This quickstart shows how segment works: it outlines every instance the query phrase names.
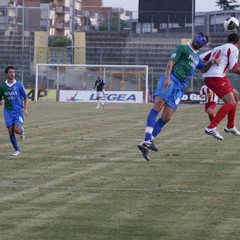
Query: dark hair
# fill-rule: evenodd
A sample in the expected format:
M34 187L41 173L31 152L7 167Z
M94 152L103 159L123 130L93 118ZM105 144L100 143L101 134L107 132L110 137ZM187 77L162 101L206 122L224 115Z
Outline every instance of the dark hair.
M14 67L10 65L9 67L8 65L5 69L5 74L7 74L10 69L16 70L15 69Z
M234 44L238 42L239 41L239 37L238 34L234 33L230 33L232 34L228 35L228 43L234 43Z

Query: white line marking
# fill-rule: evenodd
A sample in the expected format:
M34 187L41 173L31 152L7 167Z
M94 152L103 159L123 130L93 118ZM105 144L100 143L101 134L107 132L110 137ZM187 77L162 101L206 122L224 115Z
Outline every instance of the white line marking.
M70 187L66 186L61 187L47 186L42 186L20 185L22 186L16 185L1 185L0 188L7 188L9 187L22 189L23 188L34 188L38 187L40 189L62 189L69 190L74 189L90 191L117 191L136 192L153 192L172 193L193 193L191 194L198 193L204 193L223 194L240 194L240 191L219 190L209 190L201 189L197 190L187 189L175 189L153 188L152 189L146 188L105 188L85 187Z

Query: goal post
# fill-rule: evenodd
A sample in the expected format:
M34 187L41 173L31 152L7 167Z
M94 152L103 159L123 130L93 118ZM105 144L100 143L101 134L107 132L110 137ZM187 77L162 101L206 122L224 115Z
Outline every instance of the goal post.
M106 90L104 96L106 101L114 102L143 103L148 103L149 94L148 75L148 65L100 65L78 64L36 64L35 94L34 101L43 100L68 101L72 100L82 102L94 101L92 90L93 87L98 75L99 75L105 80L106 86L105 85ZM78 97L74 99L72 97L78 94Z

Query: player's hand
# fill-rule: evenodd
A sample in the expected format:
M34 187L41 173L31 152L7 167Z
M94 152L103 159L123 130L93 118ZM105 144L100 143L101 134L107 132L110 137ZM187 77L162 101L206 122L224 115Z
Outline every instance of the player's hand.
M92 89L92 93L94 93L94 91L96 90Z
M220 62L220 59L212 59L211 61L212 65L216 64L218 66Z
M166 79L164 83L164 89L165 89L169 88L171 84L171 80L170 79Z
M24 114L24 115L29 116L28 111L27 109L22 109L22 110Z
M103 89L102 92L103 95L105 93Z

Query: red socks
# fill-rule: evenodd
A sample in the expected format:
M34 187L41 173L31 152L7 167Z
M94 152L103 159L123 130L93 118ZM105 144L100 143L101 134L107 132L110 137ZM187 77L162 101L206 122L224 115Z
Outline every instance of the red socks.
M214 117L214 113L212 113L208 114L208 115L210 122L212 121Z
M236 112L236 106L235 106L230 103L225 103L218 111L208 127L209 128L214 128L218 126L218 125L223 119L227 114L229 114L228 117L228 123L234 123L234 119ZM232 127L230 126L228 125L228 127ZM231 111L231 114L228 113L230 113ZM235 108L235 112L234 110Z
M232 128L236 125L235 124L234 122L237 108L237 107L236 105L228 114L228 121L227 126L228 128Z

